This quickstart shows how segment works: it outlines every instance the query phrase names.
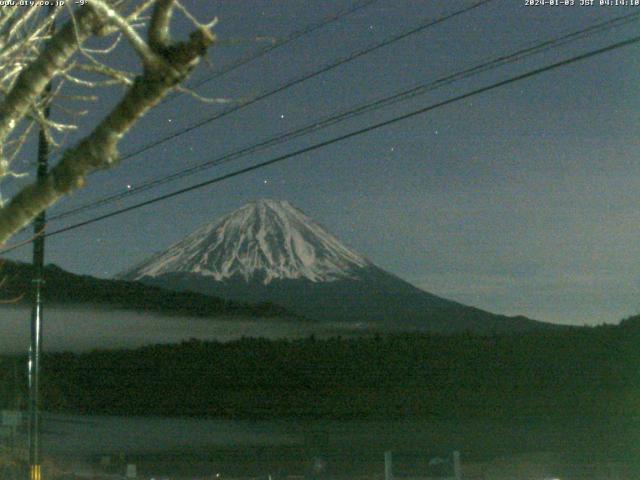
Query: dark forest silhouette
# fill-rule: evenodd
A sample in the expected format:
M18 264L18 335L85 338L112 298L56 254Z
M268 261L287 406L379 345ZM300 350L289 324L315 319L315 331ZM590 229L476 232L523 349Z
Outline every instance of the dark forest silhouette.
M82 354L66 353L47 354L43 363L44 409L54 411L127 415L169 415L248 419L293 417L350 419L355 418L446 417L523 418L595 418L638 414L637 392L640 388L640 317L626 319L619 325L513 335L453 335L401 334L355 338L276 340L250 338L224 343L193 340L179 344L150 346L132 350L96 351ZM2 406L9 406L15 400L16 386L14 364L23 360L5 357L0 364ZM27 384L24 378L18 380L21 390Z

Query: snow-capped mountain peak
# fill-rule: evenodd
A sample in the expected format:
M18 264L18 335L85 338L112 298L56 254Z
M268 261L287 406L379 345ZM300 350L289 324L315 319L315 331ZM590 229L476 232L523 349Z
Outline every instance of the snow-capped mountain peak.
M247 280L259 280L266 285L275 279L306 279L316 283L354 277L355 270L370 265L369 261L344 245L335 237L289 202L265 199L249 203L214 223L203 226L164 252L156 255L121 276L130 279L154 277L170 273L193 273L221 280L239 276Z

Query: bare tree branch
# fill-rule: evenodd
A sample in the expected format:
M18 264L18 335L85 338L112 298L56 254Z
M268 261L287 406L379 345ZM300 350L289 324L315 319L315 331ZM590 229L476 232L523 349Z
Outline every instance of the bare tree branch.
M105 21L110 22L118 28L143 58L143 73L135 79L119 103L95 128L92 132L75 146L65 151L60 161L43 180L26 187L11 199L9 203L0 209L0 244L31 221L40 212L74 190L84 185L87 175L96 170L109 168L118 162L118 145L121 139L144 114L184 80L205 54L215 37L207 26L198 23L187 41L168 44L168 25L174 0L158 0L153 12L147 43L132 29L127 20L102 0L92 0L91 4ZM97 28L96 18L85 9L75 20L75 25L69 24L51 39L36 60L20 76L11 92L12 103L5 102L0 108L0 143L14 127L15 123L22 118L52 76L63 70L64 64L78 47L76 35L86 38ZM16 90L19 83L26 92Z
M92 9L82 9L76 20L76 27L69 22L52 38L48 41L40 54L20 75L0 106L0 142L4 142L9 135L42 93L46 86L57 72L63 69L65 64L77 49L78 45L77 41L83 41L90 35L97 21ZM81 37L76 40L76 28L77 34Z
M149 43L151 48L155 51L159 51L168 46L170 41L169 32L169 26L175 3L175 0L160 0L153 12L149 28Z
M0 106L0 142L4 142L7 137L24 117L43 92L46 86L57 73L64 68L65 64L78 48L78 41L83 41L89 36L96 25L97 18L91 9L82 9L77 16L75 23L69 22L54 36L48 41L40 54L27 68L23 70Z
M117 27L127 39L131 45L146 64L153 65L157 63L161 60L153 49L142 38L131 25L127 19L123 17L112 8L105 2L101 0L93 0L92 6L100 15L104 17L106 21ZM155 10L159 8L162 3L158 3ZM151 27L149 36L151 37L152 28Z

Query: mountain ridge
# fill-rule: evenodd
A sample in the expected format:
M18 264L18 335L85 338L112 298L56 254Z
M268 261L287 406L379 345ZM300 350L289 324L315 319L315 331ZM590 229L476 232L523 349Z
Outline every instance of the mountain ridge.
M450 333L469 330L482 333L519 332L555 327L522 316L508 317L461 304L424 291L378 267L363 256L341 244L339 240L287 201L260 200L241 207L216 222L203 226L182 240L123 274L122 278L135 279L147 284L182 291L189 290L242 302L272 302L303 317L322 322L345 322L354 324L381 325Z
M87 275L78 275L67 271L53 264L45 266L44 274L45 280L43 291L45 303L61 306L89 305L165 315L185 315L206 318L217 318L221 316L274 317L297 317L282 307L266 303L258 303L250 305L192 291L177 291L135 281L101 279ZM9 305L30 304L30 291L33 275L33 265L4 259L0 263L0 273L4 278L0 302Z

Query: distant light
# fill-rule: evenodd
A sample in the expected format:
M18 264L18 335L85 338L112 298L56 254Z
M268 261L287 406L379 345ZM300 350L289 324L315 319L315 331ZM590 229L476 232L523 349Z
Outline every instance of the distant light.
M131 189L132 187L132 185L128 184L126 185L127 189Z

